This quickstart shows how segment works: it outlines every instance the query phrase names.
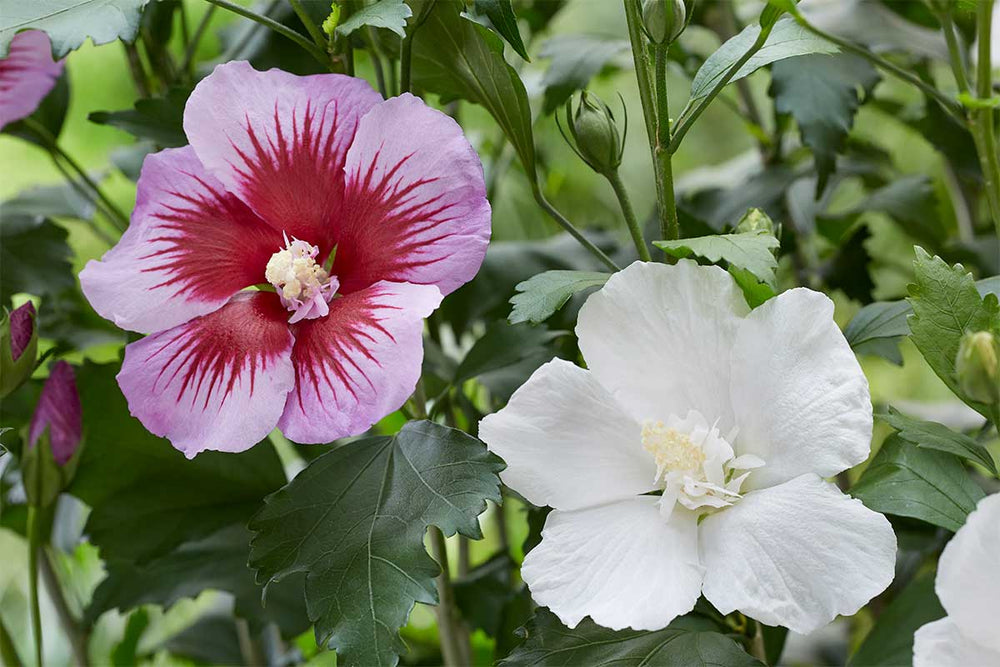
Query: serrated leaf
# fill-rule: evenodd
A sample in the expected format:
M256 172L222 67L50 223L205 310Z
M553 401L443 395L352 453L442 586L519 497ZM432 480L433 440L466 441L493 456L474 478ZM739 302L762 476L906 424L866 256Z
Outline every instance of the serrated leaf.
M535 177L536 165L531 113L526 90L517 72L504 60L502 40L486 28L464 18L459 13L460 3L437 2L430 10L426 19L414 36L412 68L414 85L442 96L443 100L463 99L481 105L491 114L515 149L523 167L532 181Z
M912 664L914 634L921 626L944 617L946 613L934 592L934 573L926 572L913 579L906 587L878 617L875 624L848 662L849 667L895 667Z
M574 92L586 88L593 77L606 68L616 63L619 57L630 52L630 45L627 40L587 34L558 35L543 43L538 57L551 61L542 79L542 86L545 90L543 109L544 113L550 114L564 104Z
M527 61L531 62L517 26L517 18L511 4L511 0L475 0L474 7L476 13L484 15L489 19L495 29L520 57Z
M583 271L566 271L556 270L542 273L516 285L517 294L509 300L513 308L508 319L511 324L530 322L537 324L546 320L562 307L573 295L584 290L603 286L611 275L606 273Z
M481 442L462 432L426 421L408 423L396 436L361 439L338 448L312 461L291 483L266 499L264 508L249 522L253 533L250 563L261 583L275 582L295 572L306 572L305 598L319 643L335 648L340 665L395 665L403 648L398 632L416 601L431 605L437 599L434 580L440 568L424 549L424 533L429 525L437 525L447 536L458 532L475 540L481 537L477 516L485 510L487 500L500 501L498 472L504 468L500 459L489 453Z
M789 17L783 17L775 23L763 47L738 70L730 83L745 77L762 67L784 59L818 53L827 54L838 53L839 49L836 45L810 32ZM761 27L755 24L746 27L738 34L728 40L705 61L694 77L690 97L692 101L707 95L728 70L748 51L760 35Z
M115 380L120 365L87 363L77 370L77 381L83 409L86 442L74 480L67 491L92 507L85 529L90 541L100 548L103 559L143 563L174 550L180 544L204 539L224 527L245 521L257 510L263 498L286 482L280 460L268 442L241 453L204 452L190 462L165 440L152 435L133 417Z
M40 296L53 295L73 287L75 282L70 261L73 253L67 243L68 234L63 228L49 221L32 216L9 216L5 213L0 219L0 304L9 304L11 295L22 292Z
M206 589L226 591L234 596L238 614L258 630L270 623L276 624L283 637L291 638L307 630L310 624L301 595L302 577L293 577L273 587L268 593L266 607L261 604L261 590L247 566L251 534L243 524L234 524L204 539L185 543L170 552L141 565L133 562L113 560L105 563L106 575L94 592L92 600L86 611L85 620L92 624L103 613L112 609L126 611L149 603L168 609L181 599L194 599Z
M913 342L934 371L956 395L981 414L992 419L995 415L991 406L974 401L965 396L958 385L955 373L955 362L962 336L967 332L984 331L1000 331L1000 310L996 295L989 294L983 299L972 277L960 264L950 266L939 257L932 257L918 246L914 263L915 283L909 286L909 302L914 311L908 320Z
M55 56L59 58L80 47L88 37L96 46L118 39L132 41L138 32L142 9L149 0L15 0L0 0L0 58L7 56L11 39L17 32L30 29L43 30L50 36Z
M910 333L907 318L913 310L906 301L897 301L893 302L876 302L863 307L845 328L844 335L854 351L858 354L872 354L883 357L898 365L902 365L902 356L898 346L903 337Z
M803 142L812 150L818 174L817 193L824 192L829 177L836 167L836 154L843 149L857 109L881 78L872 64L860 57L852 54L810 55L790 61L776 63L772 70L771 94L774 99L776 112L792 115L797 122Z
M337 26L336 33L344 37L365 26L369 26L391 30L401 37L405 37L406 20L412 16L412 9L402 0L379 0L357 11Z
M775 270L778 264L773 251L779 247L779 241L771 234L763 231L716 235L665 241L654 241L654 245L660 248L672 256L680 258L696 255L714 263L725 261L731 265L747 270L754 275L762 282L773 288L775 284Z
M748 304L752 309L758 307L768 300L776 296L775 290L769 285L759 282L759 280L752 272L733 266L729 266L728 271L733 277L737 284L741 289Z
M140 99L135 104L133 110L116 111L112 112L102 111L92 112L87 118L92 122L118 128L140 139L148 139L163 147L180 147L188 143L183 127L183 112L190 90L181 88L171 88L165 97Z
M971 479L959 460L953 455L911 445L896 434L887 439L851 490L851 494L859 499L870 509L882 513L914 518L955 532L964 524L966 517L985 494Z
M545 608L540 608L527 627L527 639L505 659L499 663L499 667L515 667L544 664L548 667L574 667L580 665L614 665L618 667L645 667L653 664L659 667L759 667L763 664L748 654L733 640L719 633L686 629L682 627L668 627L658 631L612 630L599 626L587 617L573 630L563 626L555 615Z
M897 431L900 438L919 447L950 453L981 465L995 475L999 474L994 459L986 447L972 438L938 423L910 418L891 408L888 413L878 415L880 419Z

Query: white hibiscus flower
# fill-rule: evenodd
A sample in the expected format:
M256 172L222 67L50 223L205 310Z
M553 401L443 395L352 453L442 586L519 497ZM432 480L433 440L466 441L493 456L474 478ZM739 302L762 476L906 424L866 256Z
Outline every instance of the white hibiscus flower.
M551 506L540 544L525 557L521 573L535 600L573 627L585 616L608 628L660 629L692 609L701 592L724 615L737 610L764 623L809 633L842 614L853 614L893 579L896 539L888 521L824 480L865 460L870 452L872 413L867 381L832 316L833 304L826 296L804 288L787 291L751 312L728 272L683 260L675 266L638 262L613 276L582 308L576 331L589 371L557 358L542 367L514 394L506 408L482 421L479 435L508 465L502 480L534 504Z
M1000 494L994 494L981 500L964 525L946 546L939 561L935 590L948 615L944 618L922 626L915 634L913 667L963 667L1000 665L1000 635L997 628L995 606L1000 597Z

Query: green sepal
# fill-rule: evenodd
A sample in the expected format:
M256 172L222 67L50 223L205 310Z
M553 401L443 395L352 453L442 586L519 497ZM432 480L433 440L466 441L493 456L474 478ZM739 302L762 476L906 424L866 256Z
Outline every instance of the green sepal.
M21 465L24 487L29 505L45 508L53 504L61 492L69 486L75 476L81 453L85 443L82 439L70 459L62 466L55 462L50 442L50 432L47 426L34 445L26 445L22 455ZM28 442L27 426L22 434L24 443Z
M30 339L18 359L13 359L10 325L10 313L5 311L3 319L0 323L0 399L5 398L24 383L31 375L34 369L37 357L38 330L37 321L37 313L32 314L32 334Z

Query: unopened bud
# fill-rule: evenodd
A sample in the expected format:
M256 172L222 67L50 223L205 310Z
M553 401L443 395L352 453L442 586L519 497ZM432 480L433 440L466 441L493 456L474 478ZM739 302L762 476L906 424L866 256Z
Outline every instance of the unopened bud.
M659 45L668 44L674 41L683 31L686 26L686 10L683 0L644 0L642 6L642 19L644 31L652 43Z
M956 374L960 388L967 397L982 403L991 404L1000 403L1000 342L995 335L987 331L968 333L962 338L956 360Z
M617 169L621 162L621 140L614 117L609 107L594 94L582 91L575 114L571 111L572 99L566 104L567 121L578 153L591 168L602 174L610 173Z
M762 210L758 208L750 208L735 228L736 233L755 232L764 231L770 234L774 234L775 230L775 225L768 215Z
M0 324L0 398L6 397L24 382L33 372L37 354L37 316L33 304L29 301L6 316Z
M44 385L37 405L28 428L27 449L23 456L23 471L27 496L30 503L37 506L48 506L72 480L82 439L82 409L72 367L62 360L54 365Z

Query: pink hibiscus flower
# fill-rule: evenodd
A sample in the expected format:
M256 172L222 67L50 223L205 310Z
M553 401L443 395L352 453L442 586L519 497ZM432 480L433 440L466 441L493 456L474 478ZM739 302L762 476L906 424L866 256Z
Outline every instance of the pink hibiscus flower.
M16 34L11 41L8 55L0 61L0 129L13 122L25 118L34 112L44 97L51 91L62 72L64 66L62 61L55 62L52 57L49 37L44 32L31 30Z
M292 441L320 443L360 433L404 403L420 377L423 321L446 295L473 277L482 263L490 233L490 212L479 158L453 120L408 94L385 101L363 80L334 74L299 77L277 70L258 72L242 61L221 65L194 90L185 109L184 128L191 145L150 155L143 166L130 228L101 261L90 261L80 276L84 292L96 311L122 328L152 335L128 345L118 381L132 412L152 433L166 437L190 458L204 449L243 451L264 437L277 425ZM269 285L269 290L246 290L255 285Z

